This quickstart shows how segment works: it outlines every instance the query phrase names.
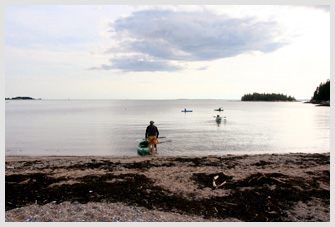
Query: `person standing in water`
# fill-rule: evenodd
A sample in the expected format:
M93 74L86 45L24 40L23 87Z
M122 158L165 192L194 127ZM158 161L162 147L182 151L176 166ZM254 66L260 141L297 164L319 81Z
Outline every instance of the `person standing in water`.
M154 125L154 121L150 121L150 125L148 126L147 126L145 134L145 139L149 144L149 153L152 154L154 153L154 148L157 143L158 138L159 134L158 128ZM157 147L156 150L157 152Z

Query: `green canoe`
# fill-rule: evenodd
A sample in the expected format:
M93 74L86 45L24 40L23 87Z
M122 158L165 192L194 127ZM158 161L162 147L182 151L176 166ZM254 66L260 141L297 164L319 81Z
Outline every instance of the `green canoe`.
M138 145L137 147L137 151L139 155L147 155L149 153L149 149L148 142L146 142L143 138Z

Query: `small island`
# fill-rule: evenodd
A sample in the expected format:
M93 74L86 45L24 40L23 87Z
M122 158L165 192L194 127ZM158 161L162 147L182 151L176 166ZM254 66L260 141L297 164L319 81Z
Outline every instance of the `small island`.
M5 98L5 100L41 100L41 98L37 99L31 97L21 96L17 96L19 97Z
M277 94L273 93L272 94L268 93L264 93L262 94L254 92L253 94L244 94L246 95L242 96L241 101L296 101L296 99L294 97L281 94Z

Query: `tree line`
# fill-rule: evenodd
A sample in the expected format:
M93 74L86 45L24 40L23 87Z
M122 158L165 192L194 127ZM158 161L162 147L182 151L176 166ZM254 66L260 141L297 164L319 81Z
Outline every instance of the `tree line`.
M5 98L5 100L34 100L34 98L30 97L23 97L19 96L17 97L9 98Z
M285 95L283 94L279 94L271 93L273 94L267 93L262 93L264 94L254 92L253 94L249 93L250 94L246 94L240 99L243 101L296 101L296 99L294 97Z
M319 103L323 101L330 101L330 81L329 79L324 83L320 83L320 84L316 89L310 101L315 103Z

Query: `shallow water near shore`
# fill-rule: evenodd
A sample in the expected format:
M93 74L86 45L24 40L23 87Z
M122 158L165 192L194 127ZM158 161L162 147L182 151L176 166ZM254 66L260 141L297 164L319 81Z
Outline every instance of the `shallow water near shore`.
M139 141L144 137L145 129L150 120L154 120L160 132L158 150L159 156L210 155L280 153L311 153L330 152L330 107L318 107L300 102L249 102L218 100L11 100L6 102L5 152L6 156L85 156L89 155L98 156L137 156L136 147ZM217 123L214 118L219 113L223 118L222 123ZM180 112L185 108L194 111L189 113ZM219 107L224 108L223 112L213 111Z

